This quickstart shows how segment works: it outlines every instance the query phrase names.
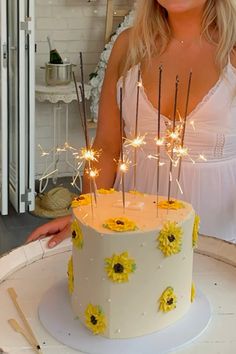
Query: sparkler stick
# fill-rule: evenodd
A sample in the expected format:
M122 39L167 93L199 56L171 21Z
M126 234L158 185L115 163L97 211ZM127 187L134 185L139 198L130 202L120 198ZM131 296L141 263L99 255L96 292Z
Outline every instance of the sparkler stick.
M123 141L123 128L124 130L123 121L123 114L122 109L123 103L122 105L123 95L123 91L121 86L120 91L120 155L121 165L120 170L121 172L122 190L122 196L123 208L123 212L125 212L125 169L124 171L121 167L124 166L124 160Z
M173 134L175 131L176 122L177 104L178 93L179 79L177 74L176 78L175 89L174 107L174 111L172 129ZM170 203L170 197L172 181L172 177L173 161L173 155L174 145L174 141L172 141L171 153L170 164L169 175L168 192L168 203Z
M188 85L187 92L186 103L185 107L185 111L183 125L183 129L181 139L181 147L182 149L184 145L185 131L186 127L186 123L188 108L189 101L190 91L192 76L192 70L189 75ZM177 182L179 183L180 179L181 170L182 160L182 156L180 156L178 172Z
M136 111L135 128L135 139L137 139L138 135L138 127L139 109L139 102L140 84L141 72L139 68L138 73L137 91L136 107ZM134 146L134 190L136 190L137 176L137 146Z
M86 113L85 100L85 95L84 82L84 78L83 61L82 52L80 52L80 62L81 80L81 84L80 88L82 100L83 115L84 121L84 127L85 137L86 147L88 151L90 147L88 134L87 121Z
M80 100L79 95L78 88L75 76L75 74L73 71L73 79L75 87L77 99L79 114L81 120L81 124L84 132L85 134L84 119L83 121L80 107Z
M86 113L85 100L84 77L84 73L83 60L82 52L80 52L80 64L81 84L80 89L82 101L83 115L83 119L84 125L83 123L84 130L86 149L88 153L91 149L90 143L89 141L88 130ZM85 157L85 159L88 163L89 173L89 185L90 193L94 195L94 200L97 205L96 187L95 178L95 175L91 174L92 170L92 166L91 159ZM92 195L91 197L91 204L92 216L93 214L93 208Z
M157 136L157 161L156 159L157 165L157 187L156 201L157 205L157 217L158 215L158 210L159 192L159 188L160 162L160 143L159 145L160 139L160 128L161 110L161 94L162 76L162 64L159 68L159 76L158 95L158 117Z

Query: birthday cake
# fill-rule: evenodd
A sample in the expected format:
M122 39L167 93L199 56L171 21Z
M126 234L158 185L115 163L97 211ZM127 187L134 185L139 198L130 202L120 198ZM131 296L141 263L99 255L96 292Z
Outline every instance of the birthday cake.
M184 316L190 307L194 296L194 286L192 282L193 249L196 245L199 220L190 204L181 201L173 200L168 202L166 198L138 193L125 193L125 206L122 197L122 192L101 189L97 194L97 204L91 202L91 194L84 194L72 203L74 217L71 229L73 246L72 255L68 265L68 273L69 289L73 311L75 315L91 332L110 338L129 338L149 334L162 329L174 323Z

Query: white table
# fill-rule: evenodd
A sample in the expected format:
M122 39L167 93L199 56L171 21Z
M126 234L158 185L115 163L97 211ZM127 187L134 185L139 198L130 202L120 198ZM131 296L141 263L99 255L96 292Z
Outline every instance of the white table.
M42 193L46 188L48 184L49 177L54 177L54 183L56 183L56 178L58 171L57 165L58 167L59 156L61 152L65 152L66 156L65 162L69 166L73 173L73 175L77 175L78 171L77 167L77 163L73 164L69 161L68 154L69 148L68 125L69 113L69 109L68 107L70 103L77 100L76 88L74 82L69 83L71 84L60 86L49 86L45 84L37 84L35 88L35 97L39 102L43 102L47 101L53 104L53 146L51 150L53 158L52 162L48 167L46 164L45 170L40 180L39 187L39 192ZM90 98L90 92L91 88L89 84L85 84L85 98L88 99ZM75 186L80 191L82 184L81 178L79 173L78 177L79 181L79 186L75 182ZM65 119L65 131L61 133L61 119ZM82 101L81 96L80 89L81 83L77 82L77 85L80 102ZM60 142L62 133L64 137L64 145L60 147ZM65 113L66 114L62 115L63 106L65 109Z
M71 248L70 240L67 240L53 250L47 249L46 244L47 240L41 240L14 250L0 259L0 319L1 323L0 338L0 346L9 354L32 354L32 350L22 336L12 330L7 322L9 318L19 318L10 298L7 292L7 288L14 287L18 294L18 298L41 346L44 354L68 354L79 353L59 343L48 334L38 320L37 310L42 296L53 284L66 276L67 262L70 256ZM212 305L213 319L207 331L191 344L175 353L186 354L236 354L236 246L222 241L211 238L201 237L194 261L194 279L198 287L206 294Z

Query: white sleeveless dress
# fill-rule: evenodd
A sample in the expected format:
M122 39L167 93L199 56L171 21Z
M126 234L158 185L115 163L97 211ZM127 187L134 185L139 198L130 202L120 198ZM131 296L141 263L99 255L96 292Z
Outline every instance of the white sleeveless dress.
M173 180L171 190L171 196L191 203L201 219L200 228L200 233L220 238L231 242L236 243L236 70L229 61L219 80L192 112L187 117L185 137L185 144L194 163L187 157L183 158L182 162L180 183L183 193L182 195L175 181L178 168L173 169ZM146 96L144 88L140 88L138 131L140 135L146 134L146 144L137 152L137 178L136 187L139 191L156 195L156 185L157 171L155 159L149 159L148 155L156 155L156 147L154 139L157 134L157 121L158 113ZM129 70L126 79L123 101L123 116L125 127L125 134L128 139L133 139L134 135L137 87L138 65ZM164 150L161 153L161 162L166 162L160 169L160 182L159 195L168 195L169 163ZM125 190L130 190L134 189L133 180L134 169L130 167L125 177ZM166 127L170 123L169 119L161 115L161 136L165 135ZM121 186L121 177L118 171L114 187L119 190ZM125 153L132 161L133 153L133 147L125 147ZM119 102L119 89L122 84L122 77L117 84L117 102ZM207 161L199 159L200 154L204 155ZM193 128L192 121L194 121L195 131Z

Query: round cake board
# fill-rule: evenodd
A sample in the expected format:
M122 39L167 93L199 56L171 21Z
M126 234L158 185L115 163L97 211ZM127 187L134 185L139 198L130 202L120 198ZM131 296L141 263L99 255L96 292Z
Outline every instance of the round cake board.
M211 318L211 312L210 305L206 297L197 289L196 298L186 315L176 323L164 329L149 335L127 339L109 339L99 336L93 335L73 314L70 302L70 298L68 291L67 279L57 283L46 292L39 305L39 317L41 322L51 335L60 342L67 346L80 351L83 353L94 354L162 354L176 350L197 338L207 327Z

